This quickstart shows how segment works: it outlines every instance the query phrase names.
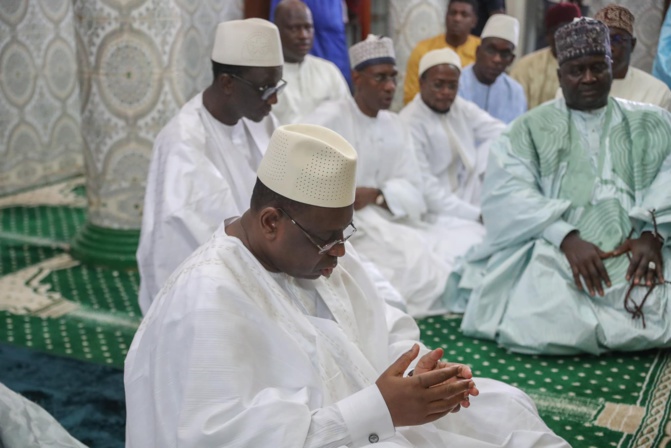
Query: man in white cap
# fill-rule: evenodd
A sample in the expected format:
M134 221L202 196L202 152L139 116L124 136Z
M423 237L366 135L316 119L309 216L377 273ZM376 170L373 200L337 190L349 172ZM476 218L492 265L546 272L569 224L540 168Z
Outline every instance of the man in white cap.
M278 103L273 107L273 112L281 124L300 122L301 118L311 112L321 103L350 96L349 88L345 79L336 65L324 59L308 54L313 45L314 31L312 15L307 5L300 0L282 0L275 9L274 21L279 30L283 48L284 62L283 76L287 83L287 87L278 99Z
M511 65L515 58L514 51L518 41L519 25L517 18L503 14L495 14L488 19L481 36L482 41L476 52L476 59L474 64L463 69L460 80L459 95L464 98L476 104L491 115L507 124L528 110L523 86L503 72Z
M263 447L361 447L379 443L388 447L568 447L542 423L529 396L496 380L474 379L468 366L441 361L443 349L429 350L416 342L420 332L412 318L382 301L346 240L356 231L353 219L357 155L351 145L336 133L318 126L288 125L277 129L261 162L249 209L239 218L223 223L208 242L188 258L162 289L134 338L124 366L127 413L126 447L133 448L213 447L226 446Z
M489 146L492 140L498 137L505 128L504 123L492 117L473 103L458 96L460 70L460 58L451 48L430 51L421 59L419 68L420 92L400 113L401 119L410 127L422 174L426 177L425 184L427 189L437 190L444 189L447 203L443 210L444 214L474 222L480 219L480 195L483 177L486 166Z
M279 34L276 25L261 19L249 19L219 23L211 56L214 76L212 84L185 104L177 115L164 127L155 140L147 182L140 241L137 255L141 281L139 302L144 314L154 297L170 274L191 252L208 239L223 219L240 213L247 207L254 183L256 170L277 122L269 113L285 83L282 79L283 56Z
M350 58L353 69L354 97L326 103L319 107L305 121L325 126L336 131L359 149L360 162L358 168L356 201L354 206L361 231L353 240L353 245L366 259L372 261L406 300L408 312L416 316L442 313L446 311L441 297L454 259L466 251L473 241L445 228L431 225L426 221L433 216L442 214L443 198L435 198L430 195L441 191L425 190L423 175L417 161L411 134L398 115L388 110L396 89L396 74L395 57L391 38L369 35L367 39L351 47ZM460 245L467 240L469 245Z

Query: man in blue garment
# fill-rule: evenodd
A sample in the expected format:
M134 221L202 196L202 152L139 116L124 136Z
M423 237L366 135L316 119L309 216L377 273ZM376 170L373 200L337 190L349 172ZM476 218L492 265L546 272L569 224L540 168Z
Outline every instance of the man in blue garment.
M515 57L514 51L518 41L519 31L519 21L513 17L502 14L495 14L488 21L482 33L482 41L476 52L476 61L464 69L460 77L459 96L476 104L491 115L507 124L527 111L527 103L523 87L516 81L504 72L512 63Z
M314 38L310 54L333 62L340 70L350 86L352 82L345 29L345 22L346 12L342 0L303 0L311 11L314 25ZM274 21L275 9L281 0L271 0L270 20Z
M486 240L467 255L467 262L455 271L447 285L452 309L465 311L462 329L466 335L496 340L512 351L546 354L601 353L611 350L630 351L671 346L671 326L667 323L671 307L671 287L665 280L671 277L671 155L671 113L655 106L609 98L612 75L608 26L597 20L582 18L560 28L555 35L559 66L558 75L564 98L549 102L520 117L492 146L484 184L482 212L487 232Z

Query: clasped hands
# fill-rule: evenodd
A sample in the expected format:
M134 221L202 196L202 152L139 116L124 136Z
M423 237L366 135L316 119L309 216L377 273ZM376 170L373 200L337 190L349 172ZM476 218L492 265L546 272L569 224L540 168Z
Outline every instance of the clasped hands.
M626 240L622 245L610 252L604 252L597 246L580 238L579 233L574 231L566 236L561 244L560 249L566 256L571 268L575 284L579 290L583 290L582 277L591 297L597 293L602 296L604 295L604 283L607 287L611 287L611 281L603 263L604 259L620 256L628 252L631 253L630 264L626 274L626 281L633 281L634 285L644 284L651 287L656 280L660 283L664 283L662 252L661 254L662 243L650 232L644 232L639 238Z
M419 353L419 347L416 343L412 349L400 356L375 382L386 403L395 427L421 425L438 419L451 412L456 412L462 407L470 407L469 396L477 396L479 392L472 379L472 373L469 367L464 365L444 362L440 360L444 354L442 349L436 349L422 356L418 362L411 377L404 377L404 373Z

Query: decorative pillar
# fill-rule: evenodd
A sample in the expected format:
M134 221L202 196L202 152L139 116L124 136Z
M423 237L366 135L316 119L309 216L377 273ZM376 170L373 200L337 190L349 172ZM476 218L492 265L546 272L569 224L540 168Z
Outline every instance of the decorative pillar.
M82 261L122 268L136 267L135 254L139 237L146 179L154 138L160 130L185 102L211 82L211 64L209 59L215 28L220 20L242 15L242 7L236 3L216 0L74 0L75 25L81 90L82 126L89 212L88 221L72 243L72 254Z
M71 1L67 0L0 1L0 196L28 188L53 182L81 174L82 166L79 102L79 90L76 77L77 66Z

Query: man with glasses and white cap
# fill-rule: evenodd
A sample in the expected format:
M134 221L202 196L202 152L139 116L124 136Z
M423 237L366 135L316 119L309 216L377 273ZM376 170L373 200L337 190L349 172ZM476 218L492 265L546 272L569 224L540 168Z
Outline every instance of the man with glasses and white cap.
M476 58L475 63L464 68L461 75L459 89L460 96L476 104L491 115L507 124L512 121L527 110L527 103L523 87L516 81L504 72L511 65L515 58L514 50L517 45L519 33L519 23L516 18L503 14L495 14L489 18L482 32L480 45L476 51Z
M321 126L290 125L277 128L259 168L249 210L221 225L210 240L188 258L163 287L134 338L126 360L124 376L127 408L127 448L218 447L359 447L376 445L390 447L568 447L542 423L530 398L521 391L494 380L474 379L468 366L441 361L443 349L429 350L417 342L419 331L412 317L384 303L346 240L355 233L354 212L357 153L343 137Z
M421 172L425 179L425 190L440 192L431 196L444 199L443 218L459 218L467 221L472 226L481 227L475 222L480 220L480 194L490 143L504 131L505 125L471 102L457 96L461 69L459 56L451 48L429 51L421 59L419 68L420 92L399 114L411 131Z
M248 19L219 23L211 58L214 78L212 84L185 104L177 115L164 127L155 140L147 182L140 241L137 257L141 280L139 301L143 314L147 311L154 297L170 274L191 252L208 239L223 219L240 213L247 206L255 180L255 173L273 131L277 125L270 111L285 83L282 79L283 54L277 26L263 19Z

